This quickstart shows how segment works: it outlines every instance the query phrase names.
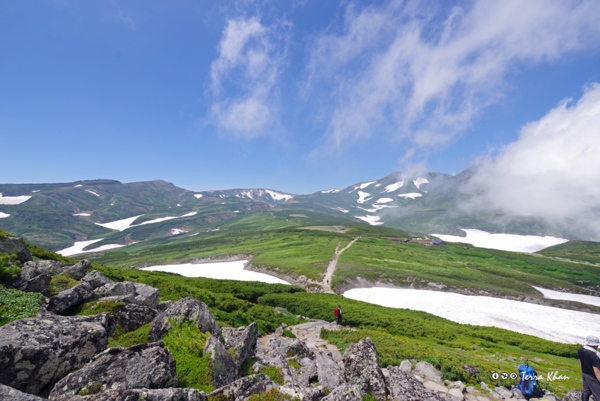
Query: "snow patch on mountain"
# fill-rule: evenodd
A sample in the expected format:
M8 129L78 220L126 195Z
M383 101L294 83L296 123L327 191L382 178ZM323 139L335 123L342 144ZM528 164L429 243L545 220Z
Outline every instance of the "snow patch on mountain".
M101 196L97 193L91 190L86 190L84 191L94 195L98 197L99 197Z
M171 229L171 235L176 235L181 234L189 232L188 231L180 229L174 228L175 229Z
M194 197L198 199L202 198L203 195L201 194L194 194Z
M275 200L286 200L286 201L293 198L295 196L293 195L284 194L270 190L266 189L268 190L264 190Z
M354 217L364 221L371 225L383 225L384 223L379 221L380 219L380 217L378 216L368 215L366 216L354 216Z
M347 213L350 211L339 207L331 207L331 209L343 212L343 213Z
M550 299L561 300L573 301L596 306L600 307L600 297L588 295L567 293L558 291L551 290L533 286L533 287L544 295L544 298Z
M395 191L403 186L403 182L396 182L396 183L386 186L384 191L380 192L382 193L386 193Z
M82 185L80 184L76 185L75 184L74 188L82 187Z
M361 203L361 204L370 199L372 198L366 198L370 196L370 194L362 191L358 191L359 198L357 201L357 203Z
M120 220L107 223L94 223L97 225L114 230L123 231L130 228L169 220L187 217L193 216L197 214L197 212L192 212L179 216L172 216L157 218L152 220L146 221L136 225L131 225L135 220L144 215L140 215Z
M10 216L10 214L6 213L0 212L0 218L6 218Z
M386 203L393 202L393 199L391 198L381 198L377 200L376 203Z
M326 193L324 194L331 193L337 193L341 191L341 189L331 189L327 190L319 191L322 193Z
M413 184L418 188L416 189L420 189L420 185L427 183L429 183L429 181L427 179L423 178L418 178L415 180L413 180Z
M25 202L31 198L31 196L10 196L4 197L1 192L0 195L0 205L17 205Z
M419 193L406 193L404 194L398 194L398 197L404 198L405 199L410 198L414 200L415 198L420 197L423 195Z
M489 233L481 230L473 229L462 229L466 233L466 237L438 234L430 234L448 242L458 242L471 244L478 247L516 252L523 252L532 253L548 247L568 242L568 240L549 236L544 237L527 235L501 234Z
M108 250L119 248L126 245L112 244L103 245L95 249L89 250L84 251L83 249L88 246L94 243L101 241L103 239L96 239L98 240L83 241L75 242L73 246L56 252L64 256L71 256L79 254L90 253L98 252Z
M359 189L363 189L366 188L372 184L376 182L377 181L373 181L369 182L363 183L358 186Z
M77 214L73 214L73 216L83 216L87 217L91 216L91 213L75 213Z

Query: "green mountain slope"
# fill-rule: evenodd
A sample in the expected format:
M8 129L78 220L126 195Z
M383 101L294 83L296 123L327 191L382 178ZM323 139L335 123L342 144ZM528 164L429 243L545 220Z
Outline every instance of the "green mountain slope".
M569 242L549 247L537 252L538 253L546 256L571 260L596 264L600 264L600 242L584 241L569 241Z

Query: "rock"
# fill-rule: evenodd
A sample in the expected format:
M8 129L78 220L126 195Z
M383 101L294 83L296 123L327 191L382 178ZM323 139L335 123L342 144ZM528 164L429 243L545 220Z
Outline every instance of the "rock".
M525 398L519 389L515 389L514 391L513 389L513 394L514 398L519 399L525 399Z
M258 326L255 321L246 328L244 330L238 338L235 344L232 344L232 348L234 349L235 359L239 366L241 366L245 360L249 358L254 357L256 351L258 336ZM231 347L227 347L228 349Z
M133 304L135 300L135 294L128 294L126 295L121 295L105 297L99 298L98 301L111 301L116 302L131 303Z
M47 274L41 274L29 280L22 283L18 288L20 291L29 292L34 292L41 293L47 296L48 294L48 290L52 277Z
M91 300L96 296L92 288L89 284L84 282L84 283L79 284L54 296L50 297L47 306L47 310L56 313L61 312L75 305Z
M343 359L345 370L345 376L346 382L358 385L362 394L367 394L371 393L377 401L384 401L387 396L387 390L384 377L380 365L376 348L371 339L367 337L361 340L357 343L353 343L348 346L344 354Z
M464 364L462 368L464 370L468 373L472 375L476 375L480 373L480 372L479 368Z
M283 350L281 351L288 357L293 356L297 356L302 359L303 358L312 357L312 351L308 348L304 342L296 338L290 341L286 341L282 346Z
M66 266L62 272L70 276L74 279L78 281L85 277L92 268L91 264L88 260L84 259L74 265Z
M123 328L124 332L130 332L136 330L140 327L145 325L151 323L157 314L157 311L144 305L140 305L125 303L123 307L117 312L114 315L115 326L118 324Z
M426 381L429 380L437 383L443 385L444 381L443 374L436 369L433 365L428 362L421 361L416 364L415 369L415 373L421 377Z
M582 395L583 391L579 389L572 389L564 396L563 401L581 401L582 399ZM594 395L590 396L589 401L594 400L593 396Z
M448 393L449 390L444 386L435 382L431 381L425 381L423 384L425 388L434 391L441 393Z
M134 282L133 284L135 288L135 303L141 305L145 305L151 308L156 308L159 302L159 289L146 284Z
M318 386L314 388L307 387L309 388L302 388L303 392L302 401L319 401L325 397L326 395L327 397L327 392L324 388L323 386Z
M465 392L467 388L463 383L461 380L450 383L448 387L451 389L458 389L461 393L465 393Z
M33 260L31 254L22 238L11 237L5 236L7 237L0 237L0 253L7 253L8 255L15 254L18 260L23 264Z
M412 372L412 363L408 360L403 360L400 365L400 369L401 371L406 373L409 374Z
M275 334L279 336L283 336L283 329L282 327L278 327L275 331Z
M495 391L484 382L480 382L482 383L480 385L482 390L485 390L490 392Z
M213 387L218 388L230 384L239 378L239 367L234 359L227 351L221 342L216 337L210 336L207 341L204 350L205 355L210 355L211 361L211 368L213 372Z
M131 295L135 296L136 289L132 281L124 281L122 282L117 282L104 285L95 289L96 294L100 297L109 297L118 296Z
M457 400L464 400L464 396L462 391L459 390L461 389L455 388L449 390L448 394Z
M388 369L390 374L390 378L387 383L389 388L390 395L390 399L396 401L441 401L445 400L442 396L425 388L423 384L414 377L401 370L400 367L390 366Z
M24 264L22 268L22 272L20 276L22 280L26 281L31 279L42 274L46 274L52 276L62 273L63 267L67 264L59 261L47 260L43 260L41 261L31 261Z
M471 386L467 386L466 389L467 393L472 393L475 389L475 387Z
M345 385L340 386L335 389L328 395L321 400L323 401L362 401L361 387L358 385L343 384Z
M559 397L555 394L547 390L546 390L542 398L540 398L540 400L553 401L562 401L562 398Z
M263 382L270 382L270 378L263 374L255 374L257 375L252 375L241 378L225 386L219 388L210 393L209 396L212 397L220 396L226 400L234 401L235 399L242 398L246 398L255 393L250 390L256 388L256 384Z
M195 325L203 332L210 332L213 336L220 337L221 331L214 317L207 306L203 303L190 297L175 302L172 306L165 311L161 313L152 321L152 325L149 334L150 341L159 341L172 327L169 320L178 323L189 322Z
M169 301L164 301L159 303L156 309L157 309L159 313L164 311L174 304L175 303L171 300L167 300Z
M35 395L27 394L10 387L0 384L0 400L21 401L44 401L44 399Z
M94 289L98 288L105 285L114 283L115 282L98 271L92 271L82 278L81 281L86 282Z
M76 396L67 400L72 401L141 401L139 400L148 401L208 401L206 394L202 391L194 389L184 388L166 388L164 389L150 389L114 390L110 390L99 394L84 396ZM68 398L60 398L60 401L66 401Z
M315 360L319 384L330 390L334 389L346 382L345 379L337 363L333 359L331 352L327 350L319 350L315 352Z
M177 387L178 379L176 372L176 364L170 352L164 349L164 342L140 344L128 348L118 347L110 348L94 357L86 366L58 381L51 392L49 398L51 400L66 400L88 387L101 386L99 392L118 389L125 390L146 388L151 389Z
M300 362L301 368L298 376L297 377L297 381L299 386L304 388L308 388L312 380L318 380L318 373L317 366L315 362L308 358L303 358Z
M494 390L497 394L498 394L503 398L511 398L512 396L512 392L508 389L506 387L500 386L496 386Z
M4 384L24 392L37 395L41 390L57 381L68 372L82 367L91 360L95 354L104 350L107 344L107 328L111 323L112 319L108 313L90 316L63 317L48 313L41 313L38 317L21 319L0 327L0 382Z

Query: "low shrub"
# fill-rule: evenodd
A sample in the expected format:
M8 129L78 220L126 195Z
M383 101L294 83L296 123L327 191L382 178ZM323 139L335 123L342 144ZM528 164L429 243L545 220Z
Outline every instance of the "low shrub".
M108 347L115 347L119 346L127 348L137 344L141 344L150 342L148 336L151 325L152 324L148 324L143 326L132 332L124 333L119 333L118 327L113 334L108 340Z
M290 401L297 400L297 398L293 398L289 395L280 393L277 389L271 389L270 391L253 395L248 398L248 401Z
M290 338L296 338L296 335L291 332L290 330L284 329L283 331L283 335Z
M36 293L23 292L15 289L8 289L0 285L0 327L15 320L35 316L38 311L40 311L40 306L45 302L45 298L42 294Z
M55 295L61 292L72 288L80 283L80 282L74 279L66 274L58 274L60 275L53 276L51 282L49 286L49 295Z
M284 375L282 371L279 367L275 366L270 366L266 367L260 368L260 372L270 377L272 381L280 385L284 385Z
M16 278L20 274L22 270L16 264L18 263L16 254L9 255L5 253L0 253L0 280L5 279L9 279Z
M80 309L80 310L75 314L79 316L96 315L105 312L107 312L113 315L123 308L124 304L123 302L107 301L94 301L83 304Z

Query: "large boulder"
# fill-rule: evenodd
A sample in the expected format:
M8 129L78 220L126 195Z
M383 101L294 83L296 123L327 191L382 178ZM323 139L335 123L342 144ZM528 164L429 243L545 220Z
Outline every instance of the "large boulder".
M443 401L444 397L436 393L425 388L421 382L405 372L400 367L394 366L388 366L389 376L387 383L390 395L390 399L394 401Z
M134 282L135 292L135 303L141 305L145 305L152 308L156 308L159 303L159 289L146 284Z
M564 396L563 401L581 401L582 399L582 395L583 391L579 389L572 389ZM592 394L588 400L593 401L594 399L593 395Z
M326 350L319 350L315 352L316 356L315 360L316 364L319 384L330 390L332 390L345 383L344 377L338 364L334 360L330 351Z
M245 328L237 338L235 342L231 342L225 341L226 349L233 348L234 352L234 358L240 367L246 359L254 357L256 352L258 336L258 326L256 322L254 322ZM228 347L230 343L232 347Z
M132 296L132 303L143 305L153 308L158 307L159 295L159 290L156 288L145 284L128 281L124 281L122 282L110 283L99 287L94 290L99 297Z
M124 332L130 332L136 330L140 327L145 325L151 323L157 314L157 311L144 305L129 304L125 303L123 307L118 310L114 315L115 326L120 325Z
M178 381L176 370L176 364L170 352L164 349L164 342L140 344L128 348L116 347L110 348L94 357L86 366L60 380L54 387L49 396L49 400L66 400L84 390L91 388L98 392L120 389L125 390L146 388L151 389L177 387Z
M95 270L85 275L81 280L82 282L86 282L94 289L98 288L105 285L114 283L114 281L104 275L100 271Z
M172 329L170 321L179 324L186 322L194 324L203 332L210 332L212 335L220 338L221 331L214 317L207 306L203 303L191 297L187 297L176 302L165 311L159 314L152 322L151 328L149 332L149 337L151 341L160 341L166 333Z
M33 279L33 278L42 274L46 274L52 276L62 273L63 267L67 264L59 261L47 260L40 261L31 261L24 264L22 268L21 279L25 281Z
M0 400L21 401L44 401L44 399L35 395L27 394L10 387L0 384Z
M297 356L302 359L307 357L312 358L313 356L312 352L307 346L304 342L297 338L290 340L285 340L282 345L282 353L287 356Z
M335 389L328 395L321 400L325 401L362 401L362 391L361 386L357 385L345 384L340 386Z
M49 298L46 308L49 312L59 313L75 305L92 300L96 295L91 287L88 283L84 282Z
M49 286L51 282L52 278L49 274L41 274L27 281L21 283L18 287L19 291L30 292L37 292L47 296L49 293Z
M269 377L263 374L257 374L243 377L225 386L220 387L209 394L211 398L218 396L217 399L223 399L227 401L233 401L239 398L245 399L251 395L256 394L255 390L264 386L257 386L257 384L265 382L268 384L272 383Z
M68 275L74 279L78 281L85 277L92 268L92 264L88 260L84 259L79 262L73 265L67 266L63 269L63 273Z
M67 317L46 313L34 318L21 319L0 327L0 383L4 384L24 392L37 395L45 388L65 376L69 372L82 367L91 360L95 354L102 351L106 348L108 336L107 329L112 319L108 313L90 316Z
M71 398L59 398L60 401L142 401L208 401L206 394L202 391L196 389L184 388L165 388L163 389L150 389L110 390L98 394L83 396L75 396Z
M17 258L22 264L33 260L32 256L25 243L22 238L11 237L7 237L0 236L0 253L15 254Z
M443 374L439 371L431 364L425 361L421 361L416 364L414 373L422 378L426 381L432 381L442 385L444 384ZM488 391L492 391L491 389Z
M115 282L104 285L99 287L95 289L96 294L100 297L110 297L117 296L134 295L136 290L133 282L129 281L124 281L122 282Z
M211 369L213 373L213 387L217 388L228 385L238 379L239 375L239 366L231 355L227 351L221 342L216 337L210 336L207 341L204 350L204 355L209 355L211 360Z
M357 343L353 343L348 346L344 354L343 359L345 370L345 376L347 383L357 384L363 394L372 394L377 401L384 401L387 397L387 390L384 376L379 361L377 351L374 344L369 337L361 340Z

